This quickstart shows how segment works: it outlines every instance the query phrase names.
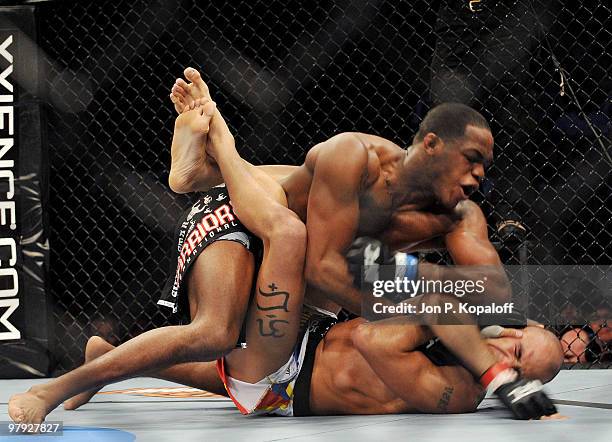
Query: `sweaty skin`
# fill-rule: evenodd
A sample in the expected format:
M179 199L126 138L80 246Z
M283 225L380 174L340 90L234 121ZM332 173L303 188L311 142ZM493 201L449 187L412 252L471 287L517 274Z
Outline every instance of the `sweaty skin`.
M458 413L473 412L484 397L485 391L463 366L436 366L417 348L432 338L433 334L427 327L408 324L406 318L398 317L372 323L368 323L361 318L334 325L317 347L311 380L310 397L310 407L314 414L326 415L335 414L388 414L421 412L426 413ZM496 347L497 360L523 368L526 377L547 382L557 373L563 359L560 347L551 344L555 340L551 333L537 327L527 327L521 337L510 334L506 337L487 340L487 345ZM552 345L544 345L545 354L539 351L543 341ZM557 414L547 418L557 419L562 417ZM521 347L523 352L515 352L515 347Z
M397 249L410 251L444 245L457 265L488 265L488 300L505 301L509 293L507 281L498 256L487 235L486 222L479 208L467 200L484 176L484 168L492 159L493 139L489 129L467 125L463 136L445 141L431 131L406 150L383 138L359 133L340 134L314 147L308 152L304 164L278 180L286 196L288 207L306 223L308 238L305 272L307 283L325 294L332 302L360 315L363 295L354 285L345 255L356 236L369 236L381 239ZM435 319L427 322L444 344L451 348L473 373L480 375L495 363L495 358L482 342L476 327L463 327L461 340L456 330L441 326ZM178 79L171 96L176 106L179 97L186 102L193 90L208 90L197 71L187 68L186 74L191 84ZM420 276L451 280L461 279L462 269L433 265L419 265ZM173 187L175 191L203 190L186 175L174 182L188 183L184 189ZM214 181L214 176L209 176L199 181ZM465 314L458 323L472 319ZM251 166L253 172L261 169Z
M415 348L431 339L433 335L424 327L406 324L403 317L378 322L373 326L368 327L366 321L360 318L333 326L317 347L311 381L310 406L314 414L322 415L345 414L394 414L419 412L428 413L462 413L474 411L484 396L484 391L465 368L458 366L438 367Z
M486 235L486 223L477 206L464 200L484 173L483 163L491 158L492 136L487 130L468 126L458 146L446 149L444 141L431 132L407 151L386 140L363 134L341 134L313 148L304 165L298 168L275 167L253 168L247 170L263 189L277 189L274 179L282 184L282 188L269 194L283 212L286 205L308 222L308 236L314 239L306 257L309 282L352 311L359 312L361 294L353 287L343 253L358 233L386 239L398 248L414 249L432 245L432 240L442 240L457 264L499 264L499 259ZM212 334L199 332L196 321L192 325L151 330L92 360L76 370L20 395L14 395L9 404L9 414L16 422L40 423L50 411L70 396L143 373L156 373L175 378L180 374L174 365L164 374L164 370L173 364L194 362L213 359L226 352L225 340L233 343L237 340L221 329L222 345L215 346L206 341ZM190 108L197 127L197 144L178 140L194 132L187 114L181 115L176 124L186 130L176 131L177 143L172 146L173 162L170 180L174 190L207 188L218 179L216 162L197 146L210 142L206 130L211 115L204 108L207 102ZM462 334L448 328L432 326L435 334L464 361L474 374L492 365L496 360L480 339L476 327L466 328ZM260 226L259 236L282 245L287 223L282 222L268 230L272 224ZM194 182L189 179L193 173L204 173L204 180ZM270 283L261 285L276 291L276 275ZM195 159L196 167L184 167L183 162ZM266 224L269 220L255 216L252 222ZM302 288L291 289L293 300ZM301 285L296 277L286 283ZM152 347L163 351L141 352ZM238 158L225 161L237 165ZM264 330L263 338L270 336L269 330ZM216 119L219 111L210 109ZM250 364L237 365L248 370ZM280 345L281 353L290 351ZM273 272L281 267L269 266ZM74 407L82 402L75 398ZM227 306L220 312L233 310ZM214 261L197 260L203 264Z
M464 137L448 149L444 141L431 132L424 139L405 150L387 139L362 133L343 133L313 147L301 166L252 166L278 180L286 194L288 205L307 225L309 238L317 238L309 242L306 266L307 282L325 293L333 301L356 314L360 314L361 294L353 285L353 277L349 274L345 253L356 236L368 236L380 239L394 250L410 252L435 248L446 248L456 265L488 265L487 295L490 300L503 303L509 299L508 281L501 267L499 256L488 238L486 221L479 207L467 199L484 175L484 167L492 160L493 138L487 129L468 126ZM193 68L187 68L185 74L190 83L178 78L170 96L178 113L188 110L195 99L210 99L207 88L199 73ZM208 168L202 168L176 178L175 170L184 170L192 165L175 161L174 153L170 175L171 186L175 192L183 193L203 190L222 181ZM453 280L462 278L459 269L422 264L419 268L419 275Z

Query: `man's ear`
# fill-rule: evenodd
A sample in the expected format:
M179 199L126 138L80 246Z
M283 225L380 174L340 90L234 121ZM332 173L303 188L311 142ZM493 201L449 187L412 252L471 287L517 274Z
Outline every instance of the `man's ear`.
M444 143L441 138L432 132L428 132L423 139L423 145L424 149L429 155L433 155L441 151L444 146Z

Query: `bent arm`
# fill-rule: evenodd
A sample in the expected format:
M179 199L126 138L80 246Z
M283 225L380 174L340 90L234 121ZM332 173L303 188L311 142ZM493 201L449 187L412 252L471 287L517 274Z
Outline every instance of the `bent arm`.
M482 390L475 382L467 370L458 366L435 366L423 353L414 350L434 336L426 327L408 323L409 319L404 317L398 317L369 323L364 323L355 329L352 337L354 345L379 377L392 392L407 403L410 408L425 413L461 413L474 411L482 399Z
M353 286L353 277L350 273L345 255L357 232L359 220L359 201L360 191L367 178L368 152L366 148L356 136L351 134L341 134L325 142L320 148L313 172L313 178L309 195L307 217L308 244L306 262L306 279L309 284L326 293L332 301L354 313L359 315L361 310L361 292Z
M486 276L485 293L487 297L486 301L508 302L511 297L511 287L498 254L488 237L486 220L480 208L472 201L461 202L460 214L461 218L452 231L447 234L444 239L445 245L455 265L460 267L444 266L426 263L419 265L419 274L427 279L436 279L458 281L481 279ZM466 296L465 301L470 302L475 301Z

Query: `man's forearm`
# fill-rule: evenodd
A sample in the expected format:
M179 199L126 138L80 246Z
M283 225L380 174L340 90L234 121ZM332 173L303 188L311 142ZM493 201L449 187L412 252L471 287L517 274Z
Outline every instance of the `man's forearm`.
M330 263L323 262L314 264L307 264L306 269L306 279L308 284L313 286L326 294L331 301L354 314L361 315L362 294L353 284L353 279L348 270L346 263L342 262Z

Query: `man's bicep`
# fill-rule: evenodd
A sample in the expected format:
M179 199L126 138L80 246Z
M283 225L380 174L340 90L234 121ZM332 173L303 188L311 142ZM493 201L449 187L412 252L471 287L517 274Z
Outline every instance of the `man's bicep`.
M307 217L307 225L309 241L309 261L323 258L326 253L330 252L343 253L349 247L357 232L359 221L359 201L360 191L367 168L367 151L363 148L351 148L349 149L332 149L320 153L315 166L309 195ZM353 155L350 160L345 159L349 153Z

